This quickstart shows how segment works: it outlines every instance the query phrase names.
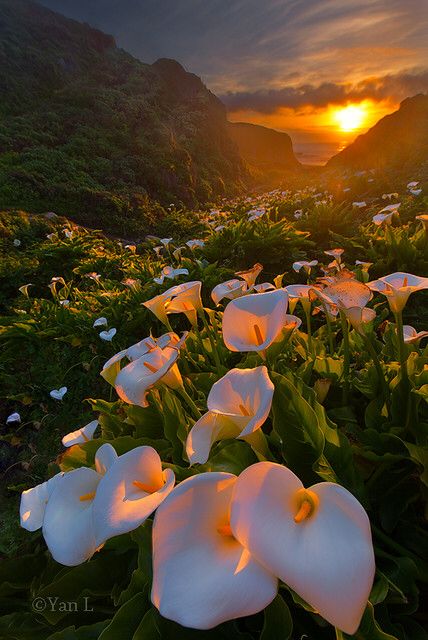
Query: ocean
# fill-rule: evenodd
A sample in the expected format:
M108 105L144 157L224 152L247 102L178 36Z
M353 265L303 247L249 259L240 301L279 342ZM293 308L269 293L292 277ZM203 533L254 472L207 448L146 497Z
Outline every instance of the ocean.
M338 142L293 142L293 149L297 158L302 164L311 165L325 165L329 159L343 149L346 145L346 143Z

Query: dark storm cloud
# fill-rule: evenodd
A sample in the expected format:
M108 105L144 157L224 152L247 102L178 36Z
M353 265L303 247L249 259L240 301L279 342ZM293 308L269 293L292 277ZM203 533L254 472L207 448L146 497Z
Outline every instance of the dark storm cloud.
M272 100L283 91L285 99L298 102L301 91L322 102L322 95L343 91L339 86L346 81L361 81L368 77L389 75L396 76L408 69L426 68L428 53L427 33L428 7L426 0L39 0L45 5L76 19L87 22L115 36L118 44L143 61L151 62L160 57L176 58L188 69L201 76L211 89L218 93L256 94L258 102L266 104L266 99L259 95L259 90L273 91ZM293 89L282 89L292 84Z
M428 71L412 74L400 74L365 80L353 86L334 83L324 83L318 86L304 85L273 90L261 90L253 92L231 92L220 97L230 111L249 110L265 113L273 113L282 107L296 109L307 106L322 107L332 104L342 104L348 101L360 101L366 99L382 100L392 98L399 100L411 95L428 92Z

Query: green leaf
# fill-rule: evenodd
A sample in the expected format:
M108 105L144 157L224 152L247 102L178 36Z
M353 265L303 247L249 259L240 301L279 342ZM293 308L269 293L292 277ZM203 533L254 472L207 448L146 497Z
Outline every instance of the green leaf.
M114 640L131 638L139 626L143 615L150 605L147 593L136 593L133 597L120 607L111 621L99 637L99 640Z
M264 625L260 636L260 640L290 640L293 629L293 623L289 608L279 593L265 610L264 613Z

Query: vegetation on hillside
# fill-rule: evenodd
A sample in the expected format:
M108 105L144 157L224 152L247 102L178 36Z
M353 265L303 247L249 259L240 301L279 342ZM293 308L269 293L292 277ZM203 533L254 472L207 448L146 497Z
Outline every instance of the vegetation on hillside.
M0 0L0 207L6 208L18 207L36 212L53 211L95 228L100 227L123 235L148 233L170 203L182 202L192 206L223 194L236 192L247 175L234 144L228 136L225 109L219 100L205 88L200 79L186 71L174 60L159 60L153 65L144 64L116 46L113 38L97 30L64 17L28 0Z
M243 279L251 274L235 274L261 261L264 267L255 284L269 282L276 292L294 284L328 288L338 278L358 286L397 271L426 276L428 266L427 227L417 216L426 212L425 185L420 196L410 194L404 183L397 188L398 196L383 191L382 175L368 174L330 188L308 187L222 202L222 208L200 213L172 208L167 225L137 245L122 243L76 225L64 218L16 212L0 214L0 243L5 258L0 271L1 307L1 457L3 517L0 549L4 556L1 571L2 591L0 637L17 640L115 639L119 637L252 639L289 638L302 636L332 640L335 630L284 581L275 600L261 613L224 623L210 631L190 630L161 616L150 603L152 517L134 531L113 538L86 563L65 568L52 559L39 532L29 533L17 527L19 494L59 472L93 465L95 452L104 443L111 443L119 455L143 445L157 449L165 468L174 471L177 483L205 472L220 471L238 474L262 458L288 466L308 486L327 480L348 489L366 509L371 522L377 573L356 640L413 640L426 638L423 610L427 563L424 512L426 502L427 352L426 341L400 342L396 324L402 320L389 311L387 298L376 293L369 303L371 321L363 332L349 322L344 310L330 317L316 297L305 308L290 288L288 313L296 316L281 345L272 345L266 352L229 350L224 341L224 312L233 303L224 298L216 308L210 293L221 282L236 278L244 300L249 292ZM190 307L166 317L175 332L190 331L177 361L183 379L184 393L162 385L150 388L147 408L122 400L99 374L109 357L151 335L156 338L170 330L143 304L175 285L201 281L203 308L192 318ZM199 414L205 412L211 386L233 368L249 369L265 366L274 385L273 407L262 429L268 448L261 453L255 443L229 437L213 444L207 463L190 466L185 441ZM413 293L404 309L404 323L420 331L428 329L427 290ZM61 437L95 419L99 422L96 438L63 450ZM52 597L79 602L79 611L37 610L38 601ZM378 226L371 220L386 204L402 204ZM62 400L51 398L50 391L68 387ZM365 189L366 206L352 206ZM316 260L310 271L293 263ZM20 413L20 422L5 422L13 412ZM85 597L89 597L90 613L81 612ZM164 268L188 270L174 276ZM338 629L335 638L350 637ZM102 317L106 324L93 326Z

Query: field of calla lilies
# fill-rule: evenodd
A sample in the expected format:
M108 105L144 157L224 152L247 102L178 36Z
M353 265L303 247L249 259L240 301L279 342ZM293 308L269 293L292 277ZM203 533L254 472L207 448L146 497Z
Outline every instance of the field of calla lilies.
M138 242L120 242L51 214L34 216L20 212L0 214L1 242L5 257L1 269L1 447L2 501L0 638L42 640L194 639L247 640L297 639L420 640L427 638L425 602L428 577L428 536L426 528L428 404L428 216L422 190L412 181L396 193L373 193L367 202L331 192L312 188L282 191L222 203L221 208L195 213L171 207L158 233Z

